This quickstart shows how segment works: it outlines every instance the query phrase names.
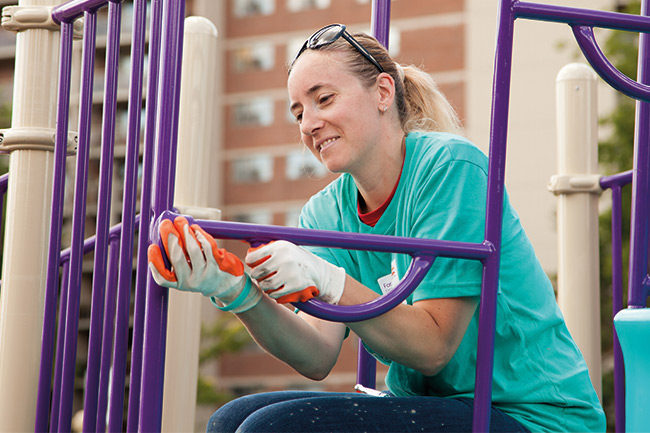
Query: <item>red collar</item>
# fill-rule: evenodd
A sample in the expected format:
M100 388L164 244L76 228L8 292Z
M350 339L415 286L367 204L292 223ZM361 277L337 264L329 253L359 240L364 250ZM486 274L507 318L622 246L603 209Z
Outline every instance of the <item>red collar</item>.
M367 213L362 213L360 204L362 199L359 194L357 207L358 215L361 221L367 225L374 227L385 211L394 196L398 186L401 175L401 171L397 181L390 195L389 196L380 207Z

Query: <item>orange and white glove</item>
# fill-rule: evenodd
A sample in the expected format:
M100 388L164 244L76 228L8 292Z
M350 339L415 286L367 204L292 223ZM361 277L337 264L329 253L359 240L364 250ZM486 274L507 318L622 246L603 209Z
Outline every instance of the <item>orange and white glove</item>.
M243 264L238 257L222 248L218 248L215 239L196 224L190 226L186 218L178 215L172 224L171 220L163 220L158 227L165 251L172 266L172 270L166 269L160 247L155 244L150 245L148 251L149 268L155 281L161 286L199 293L212 299L219 309L240 313L255 307L264 294L252 283L250 277L245 273Z
M304 302L314 297L322 301L332 304L337 304L342 296L345 283L346 273L344 269L334 265L306 250L288 241L275 241L260 247L249 249L245 259L246 263L252 268L251 277L256 279L261 289L278 302L282 303L291 302Z

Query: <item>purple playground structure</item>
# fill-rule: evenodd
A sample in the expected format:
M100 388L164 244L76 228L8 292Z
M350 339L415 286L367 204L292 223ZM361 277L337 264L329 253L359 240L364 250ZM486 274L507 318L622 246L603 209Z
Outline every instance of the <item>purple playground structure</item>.
M43 143L54 150L39 156L16 154L8 176L0 177L0 190L8 192L7 205L16 210L15 219L27 218L12 200L26 197L21 162L39 173L32 173L48 192L38 210L27 209L32 219L50 215L44 229L31 231L15 243L42 246L41 278L31 299L19 298L27 275L35 273L33 266L17 274L3 273L0 336L0 430L70 431L77 351L82 257L94 252L92 300L83 421L84 431L130 431L161 431L166 381L165 373L168 311L185 300L170 300L173 294L155 284L148 272L146 250L149 243L158 242L157 225L162 219L185 213L215 238L244 240L252 244L284 239L302 245L401 253L413 257L409 271L396 288L375 301L355 306L336 306L314 300L294 305L305 312L330 321L348 322L366 320L385 313L408 297L439 256L481 261L483 267L473 428L477 432L489 431L495 320L501 244L501 231L514 29L516 20L532 20L569 25L582 52L594 71L614 89L637 100L635 165L631 171L598 179L591 185L560 178L554 189L591 192L612 189L615 321L621 345L615 340L616 431L650 431L650 419L641 407L650 398L649 349L638 341L650 335L650 315L646 307L650 278L648 271L650 160L650 0L644 0L640 16L510 0L500 0L494 70L485 235L481 244L333 232L217 221L218 213L195 201L178 207L182 187L174 181L192 174L191 169L176 167L179 131L183 123L183 69L188 48L186 26L197 25L196 33L214 37L214 29L203 21L185 21L185 0L133 0L129 102L129 113L121 224L110 227L110 211L122 2L118 0L73 0L58 6L17 6L13 19L30 14L41 28L60 27L60 36L37 45L32 55L17 50L16 59L29 71L34 57L60 52L57 92L44 95L25 95L24 105L56 103L56 119L34 124L13 124L11 132L25 143ZM108 8L101 157L96 234L84 239L92 99L98 10ZM594 27L640 32L638 81L632 80L617 70L603 54L594 36ZM622 306L621 187L631 183L633 190L628 305ZM71 247L62 251L61 242L67 154L76 149L73 220ZM372 0L371 32L387 47L389 39L390 0ZM71 102L73 38L81 38L83 46L78 106ZM375 361L359 346L358 383L374 387ZM20 268L21 256L14 258L8 254L11 242L5 243L5 270ZM38 373L38 378L26 384L13 378L17 370ZM78 112L77 133L70 132L71 107ZM138 160L142 157L141 190L137 204ZM40 250L19 253L33 264ZM27 32L17 40L25 46L35 35ZM137 243L137 271L133 279L133 249ZM143 94L147 97L145 115L141 114ZM201 45L193 39L192 50ZM139 135L144 120L144 138ZM147 67L146 86L143 71Z

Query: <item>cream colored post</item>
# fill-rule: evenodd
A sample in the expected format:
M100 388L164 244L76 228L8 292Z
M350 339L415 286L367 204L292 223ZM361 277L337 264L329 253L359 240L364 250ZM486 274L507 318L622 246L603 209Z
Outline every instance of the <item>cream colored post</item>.
M199 17L188 17L185 22L180 98L179 131L175 188L175 206L183 213L202 219L220 219L220 212L209 207L211 171L217 166L210 163L214 140L212 119L215 107L215 90L217 29L208 19ZM164 387L162 428L163 432L193 431L196 406L199 348L201 321L201 303L207 301L202 296L170 289L168 307L168 317Z
M598 225L598 200L599 188L597 133L598 118L597 109L597 76L588 65L575 63L563 67L557 77L557 145L558 153L557 166L558 174L551 179L550 189L558 196L557 215L559 240L558 265L558 303L564 315L569 330L586 360L593 385L600 398L602 389L601 374L599 258Z
M38 13L30 14L32 19L41 13L45 20L40 23L20 23L19 13L15 20L21 28L16 37L16 47L12 119L11 131L21 131L21 137L29 137L33 129L34 140L2 144L10 153L3 269L0 296L0 432L33 431L34 426L40 355L50 217L53 159L53 138L48 146L42 139L55 129L59 45L60 33L47 24L48 7L63 3L55 0L20 0L18 7L28 8Z

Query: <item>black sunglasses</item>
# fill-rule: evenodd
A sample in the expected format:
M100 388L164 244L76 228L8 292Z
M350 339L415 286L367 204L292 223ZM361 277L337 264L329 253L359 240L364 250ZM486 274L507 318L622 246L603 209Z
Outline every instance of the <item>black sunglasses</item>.
M301 54L307 49L315 49L332 43L341 37L342 37L347 41L361 54L377 68L381 72L385 72L383 68L371 54L355 39L346 31L346 26L342 24L331 24L317 31L307 39L291 63L291 67Z

